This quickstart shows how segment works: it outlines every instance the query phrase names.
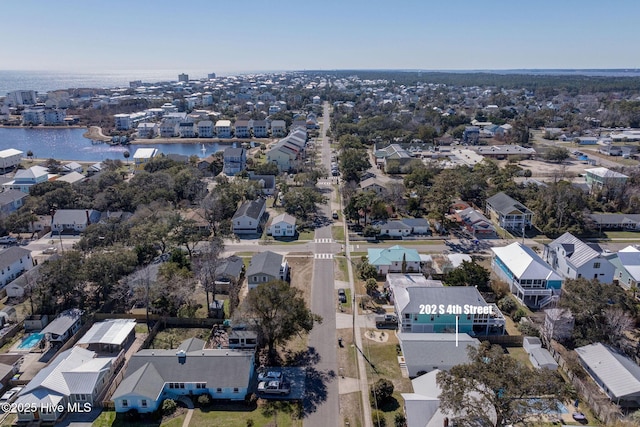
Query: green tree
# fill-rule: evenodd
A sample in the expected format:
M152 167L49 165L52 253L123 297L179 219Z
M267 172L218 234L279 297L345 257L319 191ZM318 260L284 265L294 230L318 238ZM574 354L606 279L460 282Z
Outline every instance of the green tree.
M340 156L339 165L343 180L359 182L363 172L371 167L366 150L362 150L349 148L343 150Z
M299 289L292 287L286 282L277 280L261 284L249 292L245 300L244 307L248 318L255 319L258 333L265 344L272 359L275 355L275 346L286 342L296 335L310 332L315 323L322 323L322 318L314 313L307 307Z
M394 386L392 382L385 378L380 378L375 383L370 386L370 393L371 401L372 405L379 407L386 403L392 396L394 390Z
M566 148L562 147L551 147L545 154L544 158L549 161L557 163L562 163L570 157L570 153Z
M481 290L490 290L489 285L490 271L473 261L463 261L460 266L446 274L444 278L444 283L449 286L476 286Z
M284 207L287 212L306 220L311 214L315 213L317 209L317 205L325 202L326 198L314 188L304 187L300 188L293 188L284 194L282 201Z
M371 295L376 291L378 287L377 280L374 278L367 278L365 284L365 288L367 295Z
M364 258L360 264L358 268L358 273L359 277L363 280L373 279L377 278L377 272L376 267L372 265L367 261L366 257L362 257Z
M507 354L498 346L491 346L488 342L480 343L479 348L469 347L468 351L470 362L452 367L449 371L438 372L437 382L442 391L440 395L441 409L456 414L456 425L471 427L480 424L484 425L501 426L520 423L533 413L543 413L556 410L559 404L569 396L569 389L557 373L548 369L532 370Z

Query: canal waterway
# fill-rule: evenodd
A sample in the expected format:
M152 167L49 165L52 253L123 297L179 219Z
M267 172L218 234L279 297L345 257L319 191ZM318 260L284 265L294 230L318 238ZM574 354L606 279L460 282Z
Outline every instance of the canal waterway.
M81 128L36 129L22 128L0 128L0 150L14 148L23 151L25 158L27 151L32 150L34 158L53 158L60 161L71 160L89 162L97 162L109 159L117 159L124 160L123 152L129 151L132 156L136 149L141 147L156 148L163 154L179 154L189 156L195 155L199 157L205 157L223 150L232 144L222 144L210 142L197 143L139 144L133 144L125 146L119 145L112 146L106 143L95 143L82 135L87 131Z

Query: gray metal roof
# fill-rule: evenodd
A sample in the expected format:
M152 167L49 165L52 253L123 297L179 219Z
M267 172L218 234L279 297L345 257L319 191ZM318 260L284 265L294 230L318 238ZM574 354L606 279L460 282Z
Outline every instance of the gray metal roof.
M515 210L519 211L523 213L532 213L528 208L519 202L502 192L500 192L491 197L486 200L487 205L490 205L494 210L503 214L507 214Z
M630 395L640 396L640 367L627 357L600 343L596 343L589 345L577 348L575 350L581 360L598 378L605 386L609 390L610 394L618 398L623 398Z
M235 219L243 216L247 216L256 220L259 220L263 212L266 203L265 199L260 198L253 201L248 201L244 203L238 208L233 217Z
M183 357L179 357L177 349L169 350L146 349L134 354L130 359L124 379L114 394L113 398L117 398L130 393L140 394L155 399L167 382L179 382L206 383L208 387L232 388L236 387L243 388L248 386L253 364L253 356L252 352L246 352L222 349L202 349L194 351L186 351Z
M130 334L134 329L136 325L135 319L111 319L96 323L79 339L78 344L107 344L122 345Z
M183 350L187 352L195 351L203 349L206 343L202 340L198 338L194 337L191 338L184 341L178 346L178 350Z
M398 333L398 337L402 350L407 365L428 366L453 366L470 362L467 352L467 346L479 347L480 341L471 337L467 334L458 334L458 345L456 348L456 334L444 333Z
M25 198L28 194L22 192L22 191L11 189L0 192L0 206L15 202L16 201Z
M30 255L31 251L21 247L16 246L12 246L0 251L0 268L4 269L9 266L23 258ZM25 265L25 269L31 267L31 261L29 261L29 265Z
M41 332L43 334L52 333L50 334L62 335L72 327L80 318L83 313L83 311L79 309L70 309L60 314L55 319L44 328Z
M233 278L238 279L242 271L244 264L241 258L237 256L233 255L229 257L220 261L220 263L216 269L215 272L216 279L223 278Z
M418 313L420 310L420 305L429 304L459 305L463 306L467 304L475 306L486 306L488 305L475 287L467 286L459 287L407 287L406 290L408 294L409 300L405 307L402 310L403 313Z
M280 268L283 261L283 256L277 253L269 251L266 251L255 254L252 258L246 273L249 276L260 274L264 274L279 278Z
M568 232L566 232L558 238L550 243L549 247L555 250L560 247L562 247L567 255L565 257L570 264L576 267L579 267L595 258L597 258L601 255L602 251L599 246L594 244L592 245L584 243L579 239Z

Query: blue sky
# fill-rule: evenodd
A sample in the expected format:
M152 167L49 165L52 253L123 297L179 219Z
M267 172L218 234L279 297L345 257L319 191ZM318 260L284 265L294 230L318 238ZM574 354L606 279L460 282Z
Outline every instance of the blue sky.
M235 0L146 1L136 0L78 1L21 0L0 2L2 21L0 28L0 69L92 71L158 69L211 70L220 73L279 70L324 69L506 69L529 68L640 68L640 32L635 28L640 14L640 0L610 0L606 2L589 0L483 0L386 0L296 0Z

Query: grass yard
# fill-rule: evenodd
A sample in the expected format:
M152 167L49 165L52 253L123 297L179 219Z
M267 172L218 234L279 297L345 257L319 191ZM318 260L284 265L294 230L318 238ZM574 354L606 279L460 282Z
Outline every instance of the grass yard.
M267 416L261 407L251 410L243 405L231 405L217 405L210 409L195 409L190 423L188 427L247 427L249 419L253 421L252 425L256 427L277 425L279 427L302 427L302 420L292 420L290 415L282 412L274 415Z
M182 410L180 415L161 421L143 421L133 422L130 420L126 419L122 416L116 418L116 412L112 411L103 411L95 420L92 424L92 427L126 427L130 426L141 427L181 427L186 416L186 410Z
M303 240L305 240L310 241L314 239L315 231L311 230L307 230L300 232L298 236L298 241Z
M192 337L196 337L206 341L208 340L211 331L207 328L168 328L158 332L151 344L151 348L158 349L175 349L183 341Z
M332 234L333 238L337 241L344 242L345 239L344 228L343 226L332 226Z
M348 272L347 259L342 256L335 256L334 259L337 263L337 269L334 269L335 275L336 280L343 281L348 281Z
M626 231L607 231L603 233L604 237L605 238L610 240L623 239L639 239L640 241L640 233L638 232Z

